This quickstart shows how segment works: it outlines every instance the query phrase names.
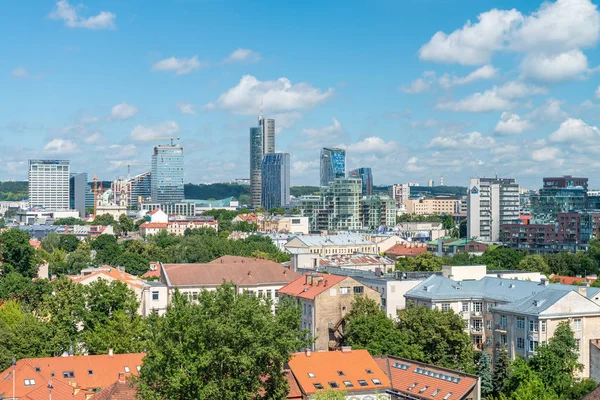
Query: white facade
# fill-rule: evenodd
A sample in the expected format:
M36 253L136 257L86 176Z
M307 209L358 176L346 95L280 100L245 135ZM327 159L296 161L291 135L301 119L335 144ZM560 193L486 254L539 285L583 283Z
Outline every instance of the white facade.
M409 182L404 184L396 184L388 187L388 196L394 199L396 203L397 208L403 208L405 201L410 199L410 186Z
M48 210L69 210L69 194L70 162L67 160L29 160L28 187L29 185L29 203L30 207L41 207Z

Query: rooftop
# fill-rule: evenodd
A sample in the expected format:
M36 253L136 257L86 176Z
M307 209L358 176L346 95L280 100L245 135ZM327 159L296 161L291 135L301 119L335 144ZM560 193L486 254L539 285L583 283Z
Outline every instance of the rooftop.
M398 257L415 256L427 252L427 246L425 243L415 242L405 243L399 243L395 245L389 249L385 252L386 255Z
M373 245L374 243L365 239L362 235L354 233L343 233L345 234L329 235L297 235L295 238L299 240L307 247L312 247L319 246L323 247L328 246L353 245Z
M125 272L125 271L106 265L101 267L84 270L78 275L69 275L68 278L76 283L80 283L97 278L104 278L109 281L116 280L120 281L130 286L141 288L147 284L143 280L136 276Z
M124 379L120 379L99 392L92 396L89 400L136 400L137 391L135 387L129 382Z
M297 297L309 299L313 300L317 296L348 277L344 276L314 273L310 273L302 276L278 290L279 293Z
M354 266L363 266L367 265L378 266L382 264L394 264L394 261L386 257L380 256L376 254L370 254L354 253L356 254L342 255L320 256L319 263L320 267L332 267L341 266L351 268Z

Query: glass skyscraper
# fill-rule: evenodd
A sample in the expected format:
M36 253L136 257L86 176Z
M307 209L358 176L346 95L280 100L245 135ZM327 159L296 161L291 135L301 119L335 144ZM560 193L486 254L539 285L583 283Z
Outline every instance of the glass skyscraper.
M337 148L322 148L320 159L320 186L327 186L337 178L345 178L345 150Z
M178 202L184 199L184 155L183 148L179 145L159 145L154 148L151 160L151 195L153 203L169 203Z
M259 127L250 127L250 183L251 205L257 207L261 205L261 193L262 187L261 183L262 163L264 155L274 153L275 149L275 119L265 119L261 116L259 119Z
M348 178L354 178L352 179L360 178L362 181L362 196L371 196L373 187L373 180L371 168L366 167L362 167L351 171L348 174Z
M88 177L87 173L71 173L69 184L69 195L70 209L73 209L79 211L80 217L85 219L86 215L85 211L86 207L86 199L89 195L87 193L91 191L88 182Z
M30 207L41 207L48 210L69 210L69 204L70 162L67 160L29 160L28 187L29 185L29 203Z
M274 153L265 155L262 164L261 205L267 210L273 207L280 207L288 205L290 200L290 157L289 153Z

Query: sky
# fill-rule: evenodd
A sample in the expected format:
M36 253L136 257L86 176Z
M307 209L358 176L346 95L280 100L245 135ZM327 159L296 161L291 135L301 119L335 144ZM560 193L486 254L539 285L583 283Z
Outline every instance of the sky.
M470 177L489 176L514 177L524 188L540 188L543 176L571 174L589 177L591 188L600 188L600 15L597 2L586 0L531 1L523 0L468 0L274 1L128 0L20 0L0 10L0 180L25 180L28 158L69 159L73 170L106 180L126 176L129 163L133 174L148 170L153 146L169 142L171 136L179 137L185 152L185 181L195 183L223 182L249 177L249 127L256 126L262 103L263 116L276 119L276 151L292 154L291 185L319 185L319 148L332 145L347 149L347 168L372 167L375 185L445 179L444 184L466 186Z

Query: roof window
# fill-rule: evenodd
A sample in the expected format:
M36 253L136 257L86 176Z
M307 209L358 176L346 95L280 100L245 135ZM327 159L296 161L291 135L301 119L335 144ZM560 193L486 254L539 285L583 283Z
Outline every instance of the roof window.
M330 382L328 383L330 387L334 389L339 388L339 384L338 386L337 382Z
M436 389L432 394L431 396L434 397L440 392L440 389Z
M350 388L354 387L351 381L343 381L343 382L345 386L345 387Z
M35 372L41 372L41 368L39 367L35 367Z
M36 384L35 379L25 379L24 381L24 385L27 386L34 386Z
M418 383L416 382L415 381L412 385L407 388L407 390L411 391L413 389L417 386Z
M365 387L363 386L368 386L368 384L366 380L358 380L359 385Z
M93 375L93 370L88 370L88 375Z
M425 392L428 388L428 386L425 386L419 390L419 393L421 393Z
M322 384L320 383L314 383L313 385L316 389L321 390L324 388Z
M367 374L373 374L373 371L371 369L367 369L365 370Z
M124 368L124 372L126 373L130 373L130 369L129 366L125 366Z
M308 374L309 378L315 378L315 377L314 373L310 372L306 373Z
M444 396L443 400L447 400L451 397L452 393L453 392L450 392Z
M64 371L63 374L63 378L67 379L68 378L74 378L75 374L74 376L74 371Z
M375 378L371 379L373 383L373 384L377 386L382 384L380 380L378 378Z
M338 376L345 376L345 373L343 371L339 370L337 372Z

